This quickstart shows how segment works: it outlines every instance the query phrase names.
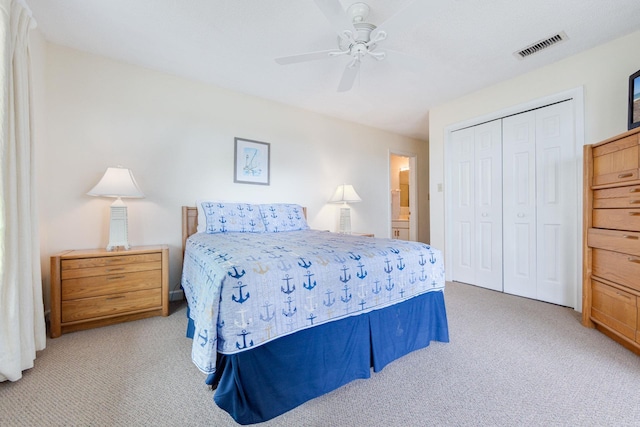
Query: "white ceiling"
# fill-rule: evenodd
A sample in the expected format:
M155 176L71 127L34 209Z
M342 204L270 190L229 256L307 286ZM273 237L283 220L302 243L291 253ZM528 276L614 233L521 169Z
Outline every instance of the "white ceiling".
M640 29L640 0L417 0L417 12L398 16L408 20L402 29L393 33L379 46L403 52L418 59L418 67L407 68L403 62L390 57L380 62L365 57L354 89L343 93L335 91L349 58L339 57L283 66L275 63L274 58L337 47L337 35L313 0L27 0L43 36L50 42L200 81L420 139L428 139L428 109L452 99L503 80L511 78ZM371 10L368 23L380 24L412 2L408 0L367 0ZM561 31L568 35L568 40L523 60L514 58L512 53ZM339 0L345 9L356 0Z

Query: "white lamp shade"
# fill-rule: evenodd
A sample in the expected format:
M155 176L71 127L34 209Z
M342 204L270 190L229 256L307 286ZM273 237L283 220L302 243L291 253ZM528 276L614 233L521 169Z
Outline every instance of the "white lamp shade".
M111 197L132 198L144 198L145 196L138 186L131 170L123 167L109 167L97 185L90 191L86 194L93 196Z
M343 185L339 185L331 199L328 201L331 203L348 203L361 202L362 200L355 190L352 185L345 184Z

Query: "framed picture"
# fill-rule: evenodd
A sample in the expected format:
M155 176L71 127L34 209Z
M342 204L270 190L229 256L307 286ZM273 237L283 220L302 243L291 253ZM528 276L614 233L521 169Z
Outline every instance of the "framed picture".
M628 129L630 130L639 126L640 126L640 70L630 76L629 81L629 95L628 118Z
M239 138L234 138L234 183L243 183L263 185L270 185L270 144L263 142Z

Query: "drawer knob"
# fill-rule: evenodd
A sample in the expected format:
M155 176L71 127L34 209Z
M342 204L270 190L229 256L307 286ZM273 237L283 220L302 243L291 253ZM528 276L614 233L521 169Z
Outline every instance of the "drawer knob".
M633 175L633 173L622 173L624 174L619 174L618 177L620 179L630 177L634 176Z
M630 194L631 193L635 193L640 192L640 188L636 187L634 188L629 189Z
M640 212L629 212L629 215L632 216L636 216L640 215Z
M106 272L111 272L120 271L124 270L124 267L121 267L117 268L111 268L106 270Z
M636 263L640 263L640 259L635 257L628 257L628 261L631 262Z
M125 295L121 295L117 296L114 296L106 298L106 300L113 300L118 299L125 298Z
M110 276L105 279L107 280L119 280L124 278L127 276L121 275L117 276Z
M634 200L630 200L629 203L630 204L640 204L640 200L636 200L638 199Z
M630 235L623 235L622 237L626 239L637 240L638 240L638 236Z

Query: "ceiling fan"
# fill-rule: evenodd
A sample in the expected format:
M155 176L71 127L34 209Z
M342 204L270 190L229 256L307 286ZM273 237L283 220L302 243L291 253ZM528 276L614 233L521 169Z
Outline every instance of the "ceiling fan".
M391 54L396 58L404 57L405 63L414 59L394 50L388 49L380 50L380 45L392 34L411 26L412 21L417 19L416 7L420 2L413 0L406 7L378 26L366 22L370 9L366 3L360 2L354 3L345 11L338 0L313 0L326 17L338 35L338 48L283 57L275 59L278 64L285 65L315 60L347 56L352 58L345 68L338 86L338 92L345 92L352 88L360 68L361 61L367 57L371 57L378 61L382 61Z

